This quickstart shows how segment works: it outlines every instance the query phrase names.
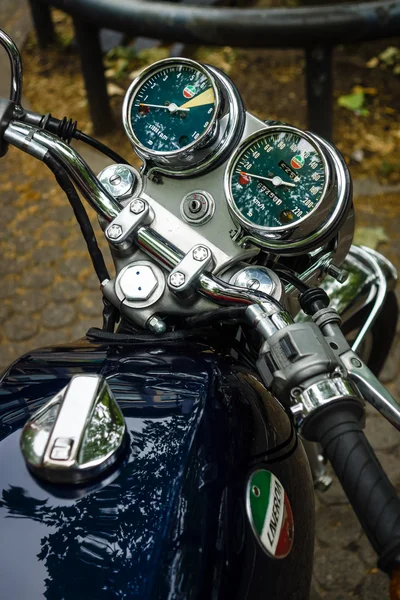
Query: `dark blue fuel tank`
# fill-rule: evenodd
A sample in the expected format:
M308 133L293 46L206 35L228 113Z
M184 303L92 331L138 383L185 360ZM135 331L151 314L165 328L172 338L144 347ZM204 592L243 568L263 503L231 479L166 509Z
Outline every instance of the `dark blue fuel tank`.
M108 347L83 341L73 345L35 351L18 360L3 376L0 392L0 599L99 600L118 599L162 600L307 600L310 586L314 530L313 490L307 460L284 410L266 391L247 364L203 343L146 344ZM68 383L71 377L79 373L103 373L123 411L129 433L129 450L116 471L90 487L72 489L42 485L28 472L19 448L20 432L27 418ZM264 467L279 477L291 502L294 520L294 546L289 556L280 560L268 557L256 539L246 514L246 486L251 472Z

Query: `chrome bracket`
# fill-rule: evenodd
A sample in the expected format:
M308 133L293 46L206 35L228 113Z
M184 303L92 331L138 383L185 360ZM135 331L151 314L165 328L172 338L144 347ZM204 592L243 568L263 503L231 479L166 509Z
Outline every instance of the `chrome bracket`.
M308 417L312 415L317 410L327 404L344 398L363 403L363 399L359 395L358 391L349 379L333 372L333 376L324 378L310 385L303 389L299 387L292 390L291 395L291 410L297 430L301 432L303 426Z

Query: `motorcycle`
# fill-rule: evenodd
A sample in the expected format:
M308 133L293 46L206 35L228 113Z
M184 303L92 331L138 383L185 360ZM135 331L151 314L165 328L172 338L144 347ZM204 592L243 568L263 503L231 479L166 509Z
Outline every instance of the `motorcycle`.
M83 339L71 344L35 350L15 361L0 378L0 428L1 598L257 599L306 600L310 597L314 535L314 488L330 485L322 458L330 461L378 557L378 567L392 576L392 594L399 594L400 502L363 432L366 400L396 427L400 429L400 407L376 377L390 349L396 327L397 306L393 290L398 276L392 264L376 251L352 245L354 226L351 177L338 149L319 136L276 121L263 122L247 111L233 82L220 69L185 58L166 58L144 69L127 90L123 108L123 125L142 166L140 172L116 153L78 129L76 122L24 110L21 105L22 69L18 48L3 31L0 40L10 57L12 79L10 99L0 99L0 156L12 145L44 163L51 170L73 208L98 278L103 300L103 328L91 328ZM115 274L109 274L77 190L97 213L115 265ZM69 142L78 138L110 157L114 162L96 176Z

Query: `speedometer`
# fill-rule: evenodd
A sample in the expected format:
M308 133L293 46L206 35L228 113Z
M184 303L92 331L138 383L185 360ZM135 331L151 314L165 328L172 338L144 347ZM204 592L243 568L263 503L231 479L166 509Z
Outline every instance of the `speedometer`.
M226 168L224 184L226 197L232 217L241 230L263 246L272 250L279 250L283 253L294 254L314 249L333 238L351 207L351 186L348 182L349 174L343 159L333 147L321 138L287 125L273 125L257 131L244 140L232 156Z
M307 218L319 205L327 188L328 168L324 155L310 137L298 130L277 128L273 127L249 140L240 151L231 167L229 178L228 198L233 211L240 219L252 226L269 229L279 229L294 226L300 221Z

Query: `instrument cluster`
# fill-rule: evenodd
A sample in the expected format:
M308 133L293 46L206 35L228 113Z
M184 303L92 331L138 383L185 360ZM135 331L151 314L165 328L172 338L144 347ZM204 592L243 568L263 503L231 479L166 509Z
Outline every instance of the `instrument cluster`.
M146 69L132 82L124 101L123 118L125 129L135 151L143 162L144 191L193 227L203 227L205 236L214 237L214 243L226 234L239 247L255 246L277 254L297 255L312 251L330 242L337 234L351 212L352 205L350 176L342 157L333 146L317 136L284 124L264 122L245 111L241 97L231 80L218 69L183 58L161 60ZM211 223L219 217L218 226Z

